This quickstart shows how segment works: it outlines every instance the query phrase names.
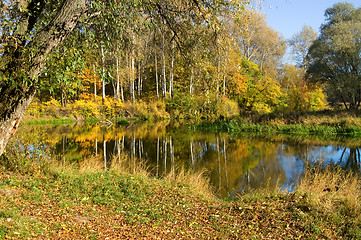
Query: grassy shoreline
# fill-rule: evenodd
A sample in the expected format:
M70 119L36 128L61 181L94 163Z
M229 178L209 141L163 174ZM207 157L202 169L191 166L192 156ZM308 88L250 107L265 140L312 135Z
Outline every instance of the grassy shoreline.
M361 126L338 126L316 125L295 124L279 125L245 123L241 120L240 121L236 120L237 121L226 121L211 123L207 123L198 125L197 128L206 128L215 129L221 131L225 131L231 133L248 133L268 135L305 135L313 135L332 136L336 135L353 136L357 137L361 136Z
M140 163L137 171L127 169L120 160L112 169L106 170L102 169L102 162L94 158L77 166L65 166L51 161L34 161L34 159L25 159L20 155L2 157L0 168L0 238L10 239L41 238L80 239L88 238L93 239L115 238L130 239L152 239L156 238L171 239L177 238L194 239L216 238L221 239L255 239L270 238L274 239L319 238L341 238L356 239L361 237L360 202L360 179L356 176L345 173L338 169L322 170L310 170L295 192L290 193L259 191L240 196L233 201L217 199L212 193L207 180L202 173L185 172L181 170L162 179L151 178Z
M361 137L361 113L358 111L337 111L325 110L325 111L302 113L290 113L288 114L276 113L260 115L259 114L249 115L244 115L236 118L217 121L211 123L207 122L201 123L196 126L196 128L211 129L228 132L232 134L237 134L248 133L254 135L258 135L267 136L271 135L294 136L318 136L321 138L333 138L343 136L356 138Z
M40 104L35 102L29 109L24 119L25 124L66 124L88 122L94 123L104 120L109 121L116 125L125 125L129 123L147 121L155 121L167 119L176 122L192 124L198 128L209 128L232 133L247 133L267 135L273 134L292 135L297 135L348 136L361 137L361 110L355 110L351 111L343 110L327 110L312 112L300 112L260 114L252 113L241 113L241 115L228 118L219 116L218 118L202 116L188 116L188 118L178 118L186 114L177 113L173 115L165 111L164 103L158 102L152 104L148 104L141 102L132 104L126 103L110 102L107 106L99 105L90 107L82 101L73 103L68 108L60 107L54 100L49 103ZM100 112L98 108L105 108Z

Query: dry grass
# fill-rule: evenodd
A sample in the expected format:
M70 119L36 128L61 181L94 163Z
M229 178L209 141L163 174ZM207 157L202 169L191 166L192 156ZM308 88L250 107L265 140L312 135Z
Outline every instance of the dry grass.
M182 185L186 185L191 187L191 189L195 191L199 194L207 199L214 199L215 197L214 192L209 179L206 175L206 170L202 170L196 172L192 170L191 169L186 171L183 167L178 169L170 172L164 177L164 180L178 183Z
M99 156L92 156L88 158L85 159L79 163L79 167L78 169L79 173L95 173L100 172L104 170L104 163L101 155L97 155Z
M305 174L296 191L303 195L307 195L310 199L313 205L318 208L329 213L334 213L338 212L359 218L359 214L361 210L361 180L359 176L353 173L347 172L339 168L331 168L323 169L319 167L317 168L311 168L307 169Z
M150 176L150 172L145 160L140 159L136 158L132 159L127 155L126 154L122 154L117 156L113 156L111 165L110 170L111 170L120 174L127 173L125 174L130 174L144 177L148 177Z

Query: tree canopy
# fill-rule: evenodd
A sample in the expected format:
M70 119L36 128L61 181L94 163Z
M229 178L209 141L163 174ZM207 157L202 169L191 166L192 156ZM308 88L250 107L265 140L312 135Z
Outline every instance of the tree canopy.
M9 139L13 136L24 113L34 96L40 84L39 77L45 71L44 67L49 53L57 49L73 30L83 33L93 33L94 42L89 40L89 44L96 44L101 47L102 53L103 76L105 76L106 61L104 48L109 46L121 40L134 40L133 33L138 31L143 26L149 26L149 28L162 24L167 26L175 39L180 40L181 33L186 32L186 26L191 27L198 25L211 29L216 30L219 21L225 13L239 10L243 6L243 2L222 0L218 1L195 0L163 1L158 0L150 1L128 1L113 0L109 1L65 0L60 1L48 0L25 0L19 1L7 0L1 2L0 29L1 29L0 42L1 55L0 74L0 152L1 155ZM134 84L135 69L134 48L131 48L129 55L132 68L131 82Z
M8 141L14 134L23 115L35 95L41 102L53 102L64 108L78 101L84 106L87 102L95 108L94 114L100 112L107 114L110 104L113 114L120 114L118 110L126 104L150 104L155 103L174 116L200 116L226 118L237 115L241 111L247 112L268 113L274 111L298 111L317 110L320 106L324 106L322 89L315 86L308 86L304 80L304 72L294 67L283 66L282 59L286 51L286 42L279 33L268 26L264 15L256 11L249 3L258 1L202 0L149 0L117 0L61 0L7 0L0 3L0 27L0 155L3 151ZM293 41L293 47L301 52L298 67L308 64L304 57L314 36L310 29L304 29ZM317 63L314 58L310 63Z
M346 3L338 3L325 11L326 22L321 27L321 34L309 49L309 62L307 73L309 78L314 81L318 81L324 83L327 87L328 94L333 102L342 102L347 109L352 109L359 108L361 100L361 12L361 8L355 8L352 4Z

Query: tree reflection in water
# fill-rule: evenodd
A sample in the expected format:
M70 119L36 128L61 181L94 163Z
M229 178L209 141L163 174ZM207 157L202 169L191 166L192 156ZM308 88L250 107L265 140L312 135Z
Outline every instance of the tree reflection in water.
M360 169L360 151L358 147L353 147L316 144L309 143L305 144L294 141L276 141L248 136L231 137L224 133L206 132L191 130L186 127L173 127L167 122L160 122L150 125L138 125L108 129L102 128L97 125L51 126L24 126L17 136L17 141L26 141L48 147L54 156L68 163L78 163L92 156L102 157L103 167L107 169L111 167L113 158L127 155L129 168L135 171L139 160L146 161L147 167L155 177L161 177L169 173L173 173L182 168L197 171L205 169L211 181L219 196L223 197L233 195L263 187L275 188L279 186L290 190L303 171L305 164L316 163L322 158L327 163L338 164L346 168Z
M356 169L360 169L361 163L361 156L360 149L355 147L347 148L345 147L343 150L339 161L338 164L346 168L355 170Z

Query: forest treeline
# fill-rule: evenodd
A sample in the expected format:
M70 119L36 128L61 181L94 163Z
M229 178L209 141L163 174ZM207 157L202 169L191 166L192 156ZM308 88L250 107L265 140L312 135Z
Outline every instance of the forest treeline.
M41 88L37 95L40 100L46 102L53 98L64 106L68 103L81 100L106 105L106 102L132 103L139 102L152 103L160 101L169 113L175 117L190 117L198 115L211 115L227 117L238 115L239 111L249 111L261 113L267 113L275 111L311 111L325 108L327 100L323 86L316 82L306 81L307 59L307 50L318 36L312 28L306 26L290 41L285 40L280 34L268 26L264 15L246 5L234 10L220 8L216 19L210 18L203 24L195 25L193 21L177 18L167 19L150 19L147 13L141 11L135 16L128 16L128 11L118 12L115 17L113 12L102 15L86 28L79 26L61 45L58 50L49 55L44 73L41 77ZM283 59L288 46L293 48L296 58L297 65L284 64ZM136 19L135 24L126 25L126 21L116 21L114 17L121 19Z
M233 1L223 0L133 1L41 0L7 0L0 3L0 50L1 54L0 75L0 137L0 153L16 131L24 113L35 96L42 102L59 102L64 108L69 103L76 103L75 108L95 104L96 110L112 114L132 112L123 107L134 108L133 104L137 104L149 112L165 112L171 116L181 118L197 117L226 118L236 116L240 112L268 113L273 112L313 111L323 109L328 105L358 110L361 100L360 62L361 40L359 33L361 29L361 10L346 2L333 5L325 11L325 21L320 27L320 35L307 25L289 41L267 25L264 14L257 12L256 1ZM283 58L289 45L294 57L294 64L284 64ZM113 106L111 110L107 109L106 104Z

